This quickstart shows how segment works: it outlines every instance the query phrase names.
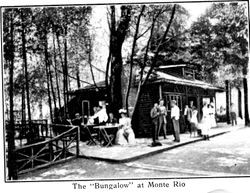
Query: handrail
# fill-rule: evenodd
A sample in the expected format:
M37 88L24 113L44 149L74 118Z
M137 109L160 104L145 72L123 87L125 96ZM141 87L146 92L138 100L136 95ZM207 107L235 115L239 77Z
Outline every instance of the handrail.
M61 134L57 136L52 139L47 140L40 142L35 143L20 147L21 148L16 148L14 151L25 149L27 148L36 146L45 144L56 140L66 134L70 132L76 128L78 128L78 126L73 126L73 128L69 129L71 130L66 131ZM65 125L59 125L62 126L67 126Z

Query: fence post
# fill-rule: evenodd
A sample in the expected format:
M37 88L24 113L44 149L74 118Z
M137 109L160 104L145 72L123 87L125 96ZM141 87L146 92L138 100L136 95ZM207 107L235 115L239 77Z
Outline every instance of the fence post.
M80 136L80 126L78 126L77 129L77 136L76 147L77 145L76 150L76 154L78 158L79 156L79 150Z
M49 152L50 160L51 162L54 158L53 146L52 143L54 142L51 142L53 141L49 142L48 146L49 144Z
M34 168L34 149L33 148L35 147L31 147L31 158L32 156L31 164L31 168Z

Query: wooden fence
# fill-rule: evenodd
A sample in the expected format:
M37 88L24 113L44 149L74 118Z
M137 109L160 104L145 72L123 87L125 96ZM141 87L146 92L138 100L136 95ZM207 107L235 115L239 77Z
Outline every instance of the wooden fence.
M51 127L48 126L47 120L32 120L29 122L30 121L25 121L15 122L14 127L14 131L15 147L21 147L25 145L30 144L37 142L46 140L47 138L51 138L52 136L52 132ZM9 124L10 123L6 122L6 127L8 131Z
M27 172L32 171L36 169L49 166L53 164L68 160L69 159L74 158L79 156L80 129L78 126L54 125L52 124L48 126L47 130L51 138L44 141L39 142L32 144L23 146L15 149L14 153L16 161L17 174L21 174ZM57 132L60 127L60 134Z

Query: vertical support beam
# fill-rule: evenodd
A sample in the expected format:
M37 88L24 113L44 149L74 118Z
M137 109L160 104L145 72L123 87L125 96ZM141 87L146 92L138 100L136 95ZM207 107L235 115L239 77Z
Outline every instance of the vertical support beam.
M227 80L225 81L226 91L226 116L227 124L230 124L230 117L229 115L230 101L229 102L230 98L229 94L230 96L229 89L229 81Z
M185 104L188 105L189 105L188 102L188 89L186 84L185 87Z
M77 145L76 150L76 156L79 157L80 150L79 150L80 136L80 128L78 125L77 130L77 136L76 147Z
M201 97L199 94L197 98L197 102L198 116L198 121L201 121L201 104L200 106L201 102Z
M243 118L242 113L242 94L240 88L238 88L238 116L242 119Z
M214 102L215 114L216 119L217 117L217 105L216 94L216 90L214 93ZM216 121L217 123L217 118Z
M163 85L159 84L159 98L162 99L163 98L162 91L162 86Z

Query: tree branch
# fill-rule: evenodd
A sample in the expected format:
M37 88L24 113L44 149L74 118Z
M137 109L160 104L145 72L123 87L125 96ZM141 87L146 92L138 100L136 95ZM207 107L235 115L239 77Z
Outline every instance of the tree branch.
M164 42L169 31L171 25L174 18L175 13L176 9L176 4L174 4L174 8L173 6L171 17L168 23L167 27L163 36L162 37L161 41L157 47L153 60L152 64L146 76L146 77L143 82L142 85L144 85L148 79L152 72L156 64L158 57L160 49L162 45L162 42Z
M128 101L130 90L132 78L133 64L133 59L134 57L136 44L137 38L138 33L140 24L141 16L142 16L145 9L145 5L143 5L141 9L141 11L138 17L137 23L136 25L136 29L135 33L132 47L132 51L130 59L130 70L129 79L126 95L126 107L128 113Z
M52 64L52 66L54 69L56 71L62 74L64 74L63 71L62 71L58 69ZM80 82L85 83L89 85L93 85L92 84L86 81L80 80ZM78 79L70 75L67 75L68 77L73 79L76 80Z

